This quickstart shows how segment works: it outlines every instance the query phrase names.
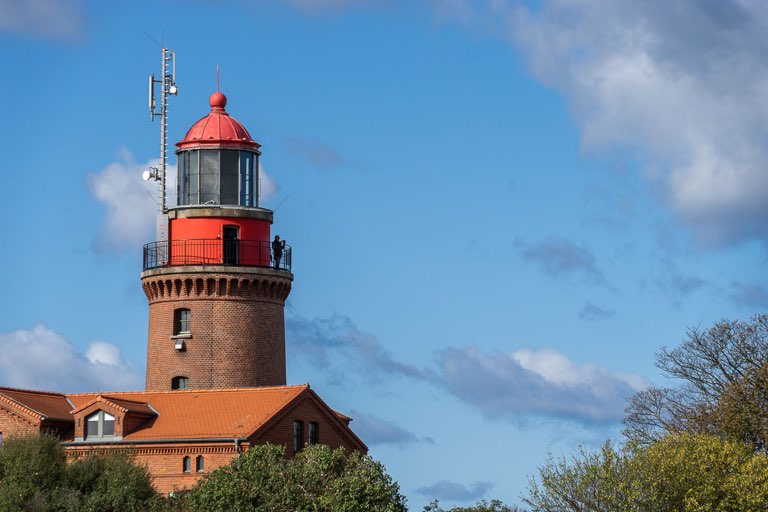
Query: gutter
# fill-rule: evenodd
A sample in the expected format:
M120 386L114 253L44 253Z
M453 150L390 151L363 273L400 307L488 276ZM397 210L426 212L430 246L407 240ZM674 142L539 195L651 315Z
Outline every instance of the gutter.
M237 446L240 442L247 441L247 438L239 437L232 438L229 437L225 438L183 438L161 439L137 440L101 441L85 441L63 442L59 444L66 447L89 446L133 445L152 444L176 444L181 443L185 444L196 443L230 443L234 440Z

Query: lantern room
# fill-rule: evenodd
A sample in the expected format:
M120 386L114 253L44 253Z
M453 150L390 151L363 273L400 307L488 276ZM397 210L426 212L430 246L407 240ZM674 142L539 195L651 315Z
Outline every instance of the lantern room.
M226 112L227 97L217 90L209 97L210 112L191 127L181 141L176 144L178 161L177 205L167 210L167 236L163 239L146 245L144 249L144 270L170 266L201 265L214 265L268 267L291 272L291 248L282 241L275 242L270 238L273 211L259 207L259 168L260 146L251 136L245 127Z
M176 144L178 160L177 203L179 207L203 205L212 205L250 207L258 207L259 195L258 172L259 144L254 141L244 126L226 112L227 97L217 90L209 99L211 112L193 125L182 140Z

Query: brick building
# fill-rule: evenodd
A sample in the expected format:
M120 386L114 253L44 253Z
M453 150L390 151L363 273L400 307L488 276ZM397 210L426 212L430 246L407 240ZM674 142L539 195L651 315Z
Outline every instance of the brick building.
M227 97L217 91L210 98L211 112L194 124L177 146L178 165L177 206L161 212L159 240L144 246L142 285L149 304L146 391L69 394L0 387L0 444L3 437L45 431L59 436L69 457L108 450L126 450L148 467L158 490L165 493L193 485L203 474L229 462L252 445L266 442L284 445L290 457L307 444L319 443L367 452L365 444L349 429L350 418L331 409L308 385L286 386L284 305L292 287L291 248L270 233L274 212L259 206L258 161L261 147L241 124L226 112Z

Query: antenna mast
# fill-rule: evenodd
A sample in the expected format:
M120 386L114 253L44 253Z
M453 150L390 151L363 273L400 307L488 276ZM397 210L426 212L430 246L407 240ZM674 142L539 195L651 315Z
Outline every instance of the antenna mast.
M149 101L150 117L153 122L155 117L159 115L161 124L160 137L160 167L150 167L150 171L145 171L144 176L145 181L151 178L160 182L160 213L164 215L167 211L166 202L166 179L167 157L167 100L169 95L178 95L178 90L175 79L175 71L176 65L175 52L167 48L161 48L161 78L156 80L153 73L149 78ZM155 93L155 84L160 84L161 90L160 112L156 112Z

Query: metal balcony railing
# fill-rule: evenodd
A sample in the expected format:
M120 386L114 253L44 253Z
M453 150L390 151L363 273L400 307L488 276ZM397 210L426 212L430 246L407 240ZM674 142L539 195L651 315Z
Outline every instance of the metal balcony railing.
M290 246L285 245L280 253L276 255L271 242L265 241L240 240L202 239L191 239L189 240L159 241L146 244L143 249L143 269L147 270L156 268L187 265L227 265L272 268L291 271L291 261L292 251Z

